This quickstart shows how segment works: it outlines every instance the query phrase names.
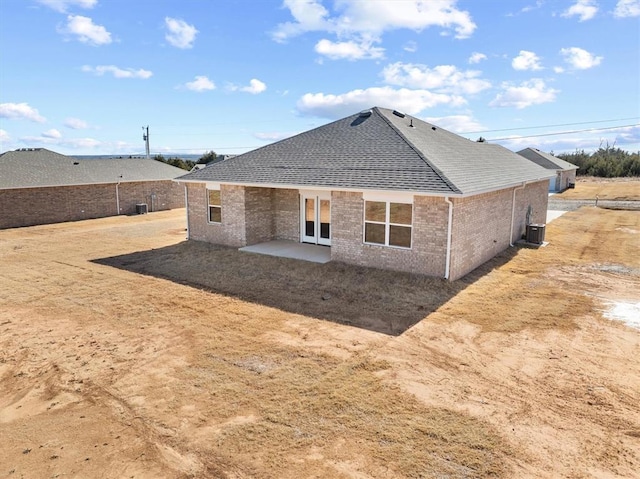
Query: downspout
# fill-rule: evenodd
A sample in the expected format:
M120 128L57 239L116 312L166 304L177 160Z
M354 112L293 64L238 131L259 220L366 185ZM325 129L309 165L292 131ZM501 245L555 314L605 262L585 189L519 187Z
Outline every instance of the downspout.
M448 280L450 275L450 265L451 251L452 229L452 222L453 208L453 204L449 197L445 197L445 202L449 204L448 215L447 242L446 253L445 275L444 277Z
M116 184L116 199L117 215L120 215L120 209L119 192L119 188L120 182L119 180Z
M190 230L189 213L188 192L187 185L186 183L184 184L185 200L186 217L187 227L187 240L190 239Z
M515 218L515 210L516 192L525 188L527 181L523 182L521 186L516 187L513 191L512 206L512 211L510 231L510 244L509 242L510 247L514 247L513 238L513 233Z

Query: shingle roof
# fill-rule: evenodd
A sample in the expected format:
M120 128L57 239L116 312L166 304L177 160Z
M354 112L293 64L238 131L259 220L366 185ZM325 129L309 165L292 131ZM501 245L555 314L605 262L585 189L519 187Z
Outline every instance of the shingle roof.
M577 170L579 167L566 161L546 153L534 148L527 148L516 152L520 155L546 169L557 170Z
M356 114L286 139L212 165L178 178L179 181L210 182L258 185L264 184L286 187L319 187L420 192L447 195L471 194L503 188L518 183L552 176L542 168L500 146L474 142L413 117L396 115L392 110L374 107L368 116Z
M24 149L6 152L0 155L0 189L62 186L147 181L170 180L179 176L185 171L155 160L139 159L77 159L42 148L36 149Z

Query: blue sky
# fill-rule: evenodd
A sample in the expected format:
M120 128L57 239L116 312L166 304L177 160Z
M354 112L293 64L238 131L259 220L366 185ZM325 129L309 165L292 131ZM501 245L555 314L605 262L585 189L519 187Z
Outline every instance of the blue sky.
M631 151L640 150L640 0L180 0L0 0L0 152L25 147L45 147L64 154L135 154L143 152L142 127L149 125L151 154L241 153L373 106L395 108L475 140L480 136L514 150L530 146L558 153L583 149L590 152L607 143Z

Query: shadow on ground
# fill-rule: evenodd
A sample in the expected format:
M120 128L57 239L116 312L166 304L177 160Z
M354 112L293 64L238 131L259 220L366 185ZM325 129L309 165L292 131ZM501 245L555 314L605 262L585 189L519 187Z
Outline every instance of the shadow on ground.
M163 248L94 260L95 263L164 279L289 312L336 322L390 335L399 335L434 311L468 286L495 268L509 261L516 254L517 248L508 249L463 278L454 282L412 274L386 271L331 262L322 264L243 252L234 249L191 240Z

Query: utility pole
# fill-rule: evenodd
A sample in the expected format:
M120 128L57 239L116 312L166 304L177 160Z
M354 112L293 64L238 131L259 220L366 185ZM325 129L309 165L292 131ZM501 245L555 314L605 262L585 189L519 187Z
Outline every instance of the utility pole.
M145 126L142 127L143 133L143 141L145 141L146 153L146 158L150 160L150 156L149 135L149 126L143 127Z

